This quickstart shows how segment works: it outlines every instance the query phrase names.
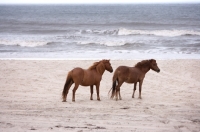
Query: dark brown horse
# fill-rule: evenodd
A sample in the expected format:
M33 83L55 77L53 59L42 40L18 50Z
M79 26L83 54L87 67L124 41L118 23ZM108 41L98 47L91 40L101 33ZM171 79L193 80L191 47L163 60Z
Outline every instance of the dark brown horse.
M113 69L111 65L109 60L101 60L103 61L96 62L90 67L86 70L78 67L79 68L75 68L68 73L67 79L65 84L64 87L62 94L63 102L66 102L67 95L70 88L73 83L75 83L74 89L73 90L73 94L72 101L75 102L75 93L78 88L79 85L86 86L90 86L90 90L91 94L90 100L93 100L93 85L97 86L96 87L97 96L97 100L101 101L100 100L99 93L100 80L101 82L102 76L105 71L106 70L110 72L113 72Z
M142 98L141 96L142 84L146 73L151 69L157 72L160 72L160 70L157 65L156 60L152 59L150 60L144 60L140 62L137 63L134 67L120 66L115 70L113 77L113 83L112 87L110 91L112 90L111 98L112 100L115 96L117 101L118 99L118 94L120 100L122 99L120 93L120 88L121 86L124 82L129 83L134 83L134 88L132 98L134 98L134 94L136 89L137 82L139 82L139 96L140 100Z

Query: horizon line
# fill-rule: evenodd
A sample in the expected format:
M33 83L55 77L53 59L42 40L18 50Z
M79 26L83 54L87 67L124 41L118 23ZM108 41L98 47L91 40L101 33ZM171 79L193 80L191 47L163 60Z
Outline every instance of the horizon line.
M118 2L120 3L0 3L0 5L54 5L58 4L57 5L61 4L66 5L96 5L100 4L105 5L112 4L112 5L127 4L200 4L200 2L143 2L139 3L141 2L133 3L128 3L130 2L126 3L122 3Z

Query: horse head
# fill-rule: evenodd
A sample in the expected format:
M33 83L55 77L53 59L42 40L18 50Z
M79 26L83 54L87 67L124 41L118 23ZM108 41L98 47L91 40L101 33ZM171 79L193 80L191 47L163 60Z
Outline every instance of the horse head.
M106 70L112 73L113 71L113 69L110 63L110 60L103 60L104 65Z
M159 67L157 65L156 60L152 59L150 61L149 59L150 65L150 69L151 69L159 73L160 71Z

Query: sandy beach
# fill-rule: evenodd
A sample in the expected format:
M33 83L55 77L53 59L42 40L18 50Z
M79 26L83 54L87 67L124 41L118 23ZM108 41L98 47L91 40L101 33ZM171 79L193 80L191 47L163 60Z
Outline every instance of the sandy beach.
M0 60L0 106L0 132L18 132L36 131L41 132L54 131L86 132L84 131L117 132L130 132L128 131L142 132L146 131L151 132L200 132L200 60L157 60L158 65L162 72L158 73L151 70L147 73L143 84L142 95L142 99L138 99L139 92L138 87L134 98L132 98L133 84L122 84L121 91L122 100L117 101L109 99L108 92L112 85L112 77L113 73L105 72L102 79L100 87L100 95L101 101L96 101L96 90L94 90L93 101L90 100L90 88L80 86L76 93L76 102L72 102L72 93L73 85L68 94L67 102L62 102L61 95L68 71L76 67L81 67L86 69L93 64L96 60L10 60ZM110 60L114 70L121 65L132 66L141 60Z

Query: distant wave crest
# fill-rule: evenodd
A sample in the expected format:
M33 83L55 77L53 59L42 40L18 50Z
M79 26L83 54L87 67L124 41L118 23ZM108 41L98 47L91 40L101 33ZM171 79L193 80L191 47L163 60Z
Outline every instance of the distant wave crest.
M123 28L118 28L120 29L112 30L95 30L97 29L93 30L90 29L86 30L81 30L80 32L84 34L84 33L93 34L110 35L117 35L121 36L132 35L151 35L167 37L185 36L191 36L193 35L200 36L200 32L191 30L134 30Z
M44 41L38 41L24 40L0 40L0 44L4 45L13 46L29 47L33 47L42 46L49 44L48 42Z
M157 36L172 37L180 36L191 35L196 35L200 36L200 32L196 31L188 30L129 30L124 28L120 28L122 29L119 29L118 35L153 35Z
M90 29L86 30L81 30L80 32L83 34L96 34L109 35L117 35L119 30L118 29L114 30L101 30L93 29Z
M100 42L96 41L97 42L91 41L81 41L77 42L77 44L82 45L102 45L110 47L114 47L117 46L115 47L126 46L139 47L144 45L145 43L141 41L140 42L134 41L136 42L121 41L112 41L106 40L108 41L98 41Z
M93 44L99 45L112 46L122 46L126 44L126 42L124 41L102 41L98 42L90 41L92 42L88 41L81 41L77 43L82 45Z

